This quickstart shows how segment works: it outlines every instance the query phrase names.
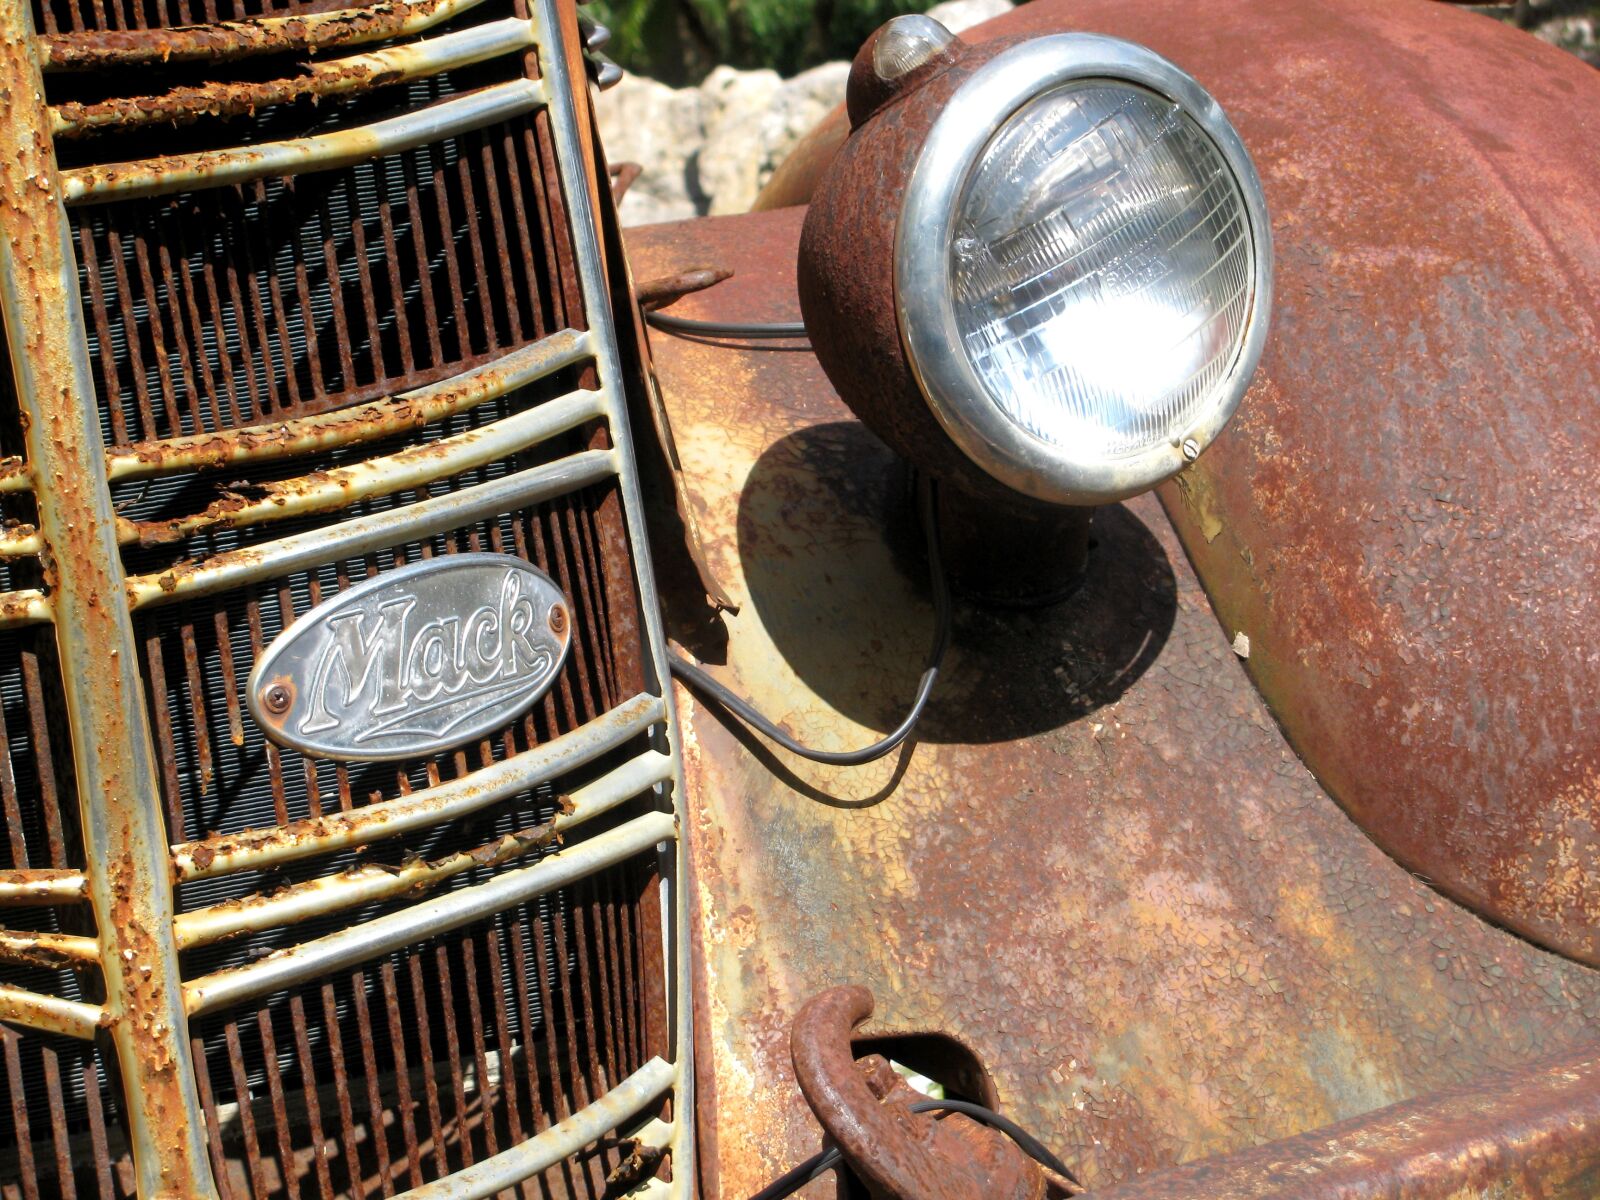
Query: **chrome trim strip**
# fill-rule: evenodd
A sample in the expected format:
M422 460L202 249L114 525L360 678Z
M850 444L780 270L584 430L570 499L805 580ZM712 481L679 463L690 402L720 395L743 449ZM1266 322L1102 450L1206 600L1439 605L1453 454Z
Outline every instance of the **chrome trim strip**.
M488 917L539 894L570 884L676 837L676 819L668 813L653 812L567 848L532 865L494 877L487 882L430 899L403 910L309 941L255 962L209 975L184 984L185 1006L191 1017L220 1010L369 960Z
M527 450L605 413L598 392L580 391L548 400L493 423L440 440L416 444L386 456L293 479L260 484L252 500L226 495L198 513L167 521L136 522L118 518L117 538L124 545L175 541L207 529L249 526L307 515L337 511L365 499L419 488Z
M82 902L88 898L88 882L84 872L68 869L0 869L0 907L18 907Z
M0 594L0 629L50 622L54 619L52 598L39 589L25 589Z
M112 482L174 472L272 460L326 450L412 431L495 399L586 359L591 354L589 334L568 328L456 376L389 397L325 413L235 428L222 435L209 432L143 442L107 452L107 474ZM31 484L25 474L20 488L6 488L13 476L0 475L0 490L23 490Z
M0 1020L38 1031L91 1040L101 1028L109 1023L107 1012L103 1007L44 995L7 985L0 985Z
M559 178L571 224L581 286L596 347L597 369L611 409L610 422L617 448L619 484L639 589L639 608L645 635L644 666L651 681L667 699L664 737L675 763L671 803L678 812L686 795L681 758L681 737L665 655L667 643L651 560L639 474L633 451L628 415L621 393L622 372L597 226L596 203L605 182L595 177L593 159L577 120L576 104L589 102L590 94L576 34L576 10L569 5L570 27L563 24L562 0L534 0L533 12L540 26L539 57L541 73L550 88L549 121L560 169ZM690 1013L687 854L682 836L660 856L663 936L672 1055L679 1072L673 1110L691 1119L694 1112L693 1034ZM692 1197L697 1176L693 1119L678 1120L671 1152L674 1194Z
M400 1193L394 1200L485 1200L557 1164L617 1128L666 1094L678 1080L678 1069L656 1057L603 1096L563 1120L518 1145L443 1178Z
M306 98L323 99L364 92L425 78L533 46L532 23L515 18L506 18L419 41L333 59L317 59L304 64L301 74L289 78L176 87L155 95L119 96L98 102L62 104L51 109L52 132L59 138L167 122L195 114L238 115Z
M550 821L480 847L432 860L413 860L397 868L366 866L311 880L273 892L253 895L176 915L176 938L181 949L281 926L405 894L417 895L465 872L480 868L500 866L553 843L562 833L612 809L669 778L672 764L666 755L649 751L591 784L571 792L567 805Z
M45 965L64 967L71 963L82 965L97 964L99 956L98 942L91 937L51 932L0 929L0 960L26 965L40 966Z
M633 697L585 725L475 773L401 797L319 817L176 845L170 848L174 878L182 882L284 863L402 834L471 813L590 762L641 735L663 719L665 711L661 698L646 694Z
M403 0L383 0L370 6L193 26L39 36L34 40L38 60L44 71L206 60L217 63L258 54L308 51L380 41L425 31L481 4L484 0L434 0L430 3L408 3Z
M128 577L125 588L131 607L138 609L195 597L394 546L553 498L616 476L615 451L583 451L559 461L461 491L418 502L402 510L372 514L326 529L312 530L258 546L231 552L160 574Z
M532 111L545 103L545 88L539 80L520 79L497 85L395 117L362 126L308 137L160 159L84 167L61 172L65 202L69 205L147 197L343 167L461 134Z
M133 1153L133 1186L141 1197L214 1200L216 1194L185 1014L175 939L168 841L132 617L115 599L124 588L124 572L115 536L96 392L74 247L44 101L44 83L35 57L30 5L14 0L0 5L0 77L7 81L9 105L0 127L0 207L5 213L5 236L0 237L0 300L27 460L37 481L38 524L53 562L50 599L66 720L70 729L82 853L98 943L104 1009L39 1000L76 1037L106 1024L121 1080L120 1107Z

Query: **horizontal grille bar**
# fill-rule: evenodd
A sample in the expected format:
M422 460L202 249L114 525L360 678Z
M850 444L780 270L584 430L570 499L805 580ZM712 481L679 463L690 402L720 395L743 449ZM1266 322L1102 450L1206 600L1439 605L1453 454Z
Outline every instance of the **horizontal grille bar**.
M184 984L185 1006L191 1016L212 1012L367 961L490 916L540 894L564 887L654 846L676 839L676 819L669 813L651 812L528 866L498 876L485 883L422 902L411 907L314 940L253 963L222 971Z
M182 950L248 932L255 932L407 894L415 895L468 871L501 865L552 843L558 835L608 811L671 777L671 759L662 753L650 751L570 794L567 807L545 824L505 836L477 849L462 851L429 861L416 860L399 867L366 866L285 887L268 895L251 896L180 914L175 919L177 943Z
M452 70L532 46L534 29L529 21L507 18L422 41L336 59L309 62L297 75L281 79L175 87L158 95L118 97L93 103L66 103L51 109L52 131L57 137L72 137L112 129L171 122L192 121L201 116L235 116L307 98L325 99L404 83Z
M677 1069L656 1057L606 1094L564 1120L519 1145L447 1177L401 1193L395 1200L482 1200L514 1186L557 1163L609 1133L662 1097L677 1081Z
M384 512L351 520L332 529L309 531L266 544L216 555L202 562L158 574L129 577L127 584L128 599L135 609L195 597L346 558L352 558L568 493L614 476L618 467L614 451L584 452L466 490L421 501L399 512Z
M0 557L18 557L33 556L39 554L43 548L43 542L36 527L30 524L20 524L8 528L0 533Z
M0 930L0 960L52 968L97 962L99 954L98 942L93 937L46 931L12 930Z
M107 453L108 478L114 482L170 472L265 461L326 450L412 431L491 401L583 360L591 353L589 335L578 331L564 330L459 375L380 400L337 411L236 428L224 439L210 432L144 442ZM0 474L0 491L5 490L5 477Z
M527 113L544 104L546 94L542 82L521 78L398 116L351 129L272 143L127 163L91 166L61 172L64 202L70 205L154 196L340 168L452 137Z
M86 876L78 869L45 869L0 870L0 907L13 907L82 902L88 898L88 885Z
M0 983L0 1021L6 1021L37 1031L55 1033L85 1039L94 1037L96 1032L107 1020L105 1010L100 1006L44 995Z
M43 591L36 589L24 589L0 594L0 629L52 621L52 610L49 598Z
M36 39L36 53L43 70L86 69L199 61L218 62L260 54L310 51L373 42L423 31L478 6L484 0L435 0L409 4L401 0L385 0L370 6L193 26L143 30L110 30L41 36Z
M260 484L260 497L248 501L226 496L196 514L165 521L136 522L121 518L118 523L118 541L123 544L146 544L173 541L206 529L245 526L345 508L361 500L419 488L526 450L603 415L600 392L580 391L553 399L488 425L433 442L414 445L391 455L290 480Z
M595 760L640 735L664 718L665 706L659 697L641 694L578 729L469 775L388 801L258 831L223 836L173 847L174 870L178 881L188 881L291 861L393 836L461 817Z

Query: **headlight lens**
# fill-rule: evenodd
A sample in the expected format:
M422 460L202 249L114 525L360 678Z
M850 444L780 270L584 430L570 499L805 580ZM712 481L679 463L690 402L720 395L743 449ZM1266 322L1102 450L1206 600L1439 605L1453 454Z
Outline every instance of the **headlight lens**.
M933 123L911 170L895 235L895 299L904 349L922 394L944 431L979 467L1019 492L1054 503L1098 504L1139 493L1175 473L1207 447L1233 414L1261 357L1271 300L1271 242L1260 181L1240 139L1212 97L1179 68L1140 46L1091 34L1064 34L1018 43L984 62L953 91Z
M957 332L988 400L1022 430L1090 460L1136 455L1186 432L1228 376L1241 350L1250 303L1251 246L1243 193L1214 143L1182 109L1146 89L1118 82L1090 81L1061 86L1029 102L1007 121L984 149L961 191L949 253L950 285Z

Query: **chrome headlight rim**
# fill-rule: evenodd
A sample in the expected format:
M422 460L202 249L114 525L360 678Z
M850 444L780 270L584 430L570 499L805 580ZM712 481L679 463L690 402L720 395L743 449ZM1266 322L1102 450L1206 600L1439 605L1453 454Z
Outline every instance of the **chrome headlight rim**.
M895 313L911 370L939 424L962 451L987 473L1020 493L1049 503L1102 504L1139 494L1181 470L1191 460L1185 442L1204 450L1232 417L1248 388L1265 344L1272 302L1272 244L1263 188L1244 144L1214 98L1191 76L1154 52L1124 40L1093 34L1059 34L1029 40L996 54L959 85L932 126L908 181L894 238ZM993 402L962 347L949 280L947 255L966 181L994 136L1025 104L1063 85L1097 81L1140 86L1176 104L1215 145L1238 186L1249 226L1253 291L1244 334L1228 377L1215 390L1216 400L1188 427L1169 440L1133 455L1089 461L1020 427Z

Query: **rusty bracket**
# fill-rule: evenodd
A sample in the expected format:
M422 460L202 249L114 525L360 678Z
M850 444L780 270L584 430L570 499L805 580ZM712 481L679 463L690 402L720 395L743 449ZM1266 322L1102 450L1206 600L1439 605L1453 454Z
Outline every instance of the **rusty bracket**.
M844 986L823 991L806 1002L794 1020L791 1037L793 1063L800 1088L815 1115L872 1200L1048 1200L1071 1192L1001 1133L963 1115L937 1116L913 1111L913 1106L926 1098L909 1087L882 1056L872 1055L856 1061L851 1048L851 1032L872 1014L873 995L862 986Z
M636 294L639 305L647 312L664 308L685 296L704 290L731 277L733 273L730 269L710 266L644 280L636 286Z
M631 186L642 173L643 168L639 163L628 161L609 164L607 169L613 202L619 205Z

